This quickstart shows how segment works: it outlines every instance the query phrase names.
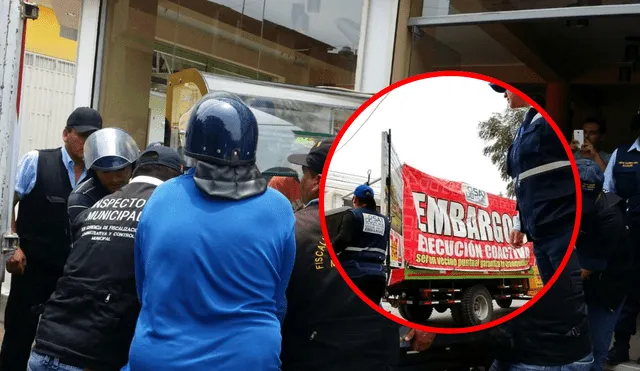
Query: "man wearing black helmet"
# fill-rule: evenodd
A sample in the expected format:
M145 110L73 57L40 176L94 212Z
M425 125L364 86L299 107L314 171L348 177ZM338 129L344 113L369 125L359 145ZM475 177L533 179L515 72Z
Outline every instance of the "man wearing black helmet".
M177 153L168 147L156 146L147 150L140 156L131 182L89 208L79 223L74 241L74 247L69 255L63 276L58 282L56 290L45 306L38 328L35 344L29 362L29 371L70 370L120 370L126 363L139 309L134 274L134 239L139 216L152 193L158 185L182 174L183 164Z
M47 300L55 288L55 283L62 273L69 249L69 227L66 204L69 195L74 187L87 177L83 156L83 149L85 141L90 134L102 128L102 118L98 112L88 107L80 107L72 112L62 133L64 145L56 149L29 151L19 163L17 171L14 198L14 208L19 202L19 210L16 221L12 220L12 230L20 236L20 247L7 262L7 271L12 274L10 295L6 306L4 321L5 332L0 353L0 371L25 371L38 321L38 315L31 309Z
M253 370L276 371L280 368L279 356L281 347L280 323L286 307L285 293L295 258L295 220L290 202L276 190L270 189L255 164L258 138L258 124L252 111L237 97L227 93L205 95L194 107L186 128L184 154L196 161L194 167L184 176L170 180L158 187L146 205L139 222L134 250L137 287L141 308L126 370L167 370L220 371Z

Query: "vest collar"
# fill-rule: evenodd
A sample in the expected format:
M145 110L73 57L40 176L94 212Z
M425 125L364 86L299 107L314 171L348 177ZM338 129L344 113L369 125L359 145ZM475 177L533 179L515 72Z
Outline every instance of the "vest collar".
M131 179L129 183L146 183L151 184L157 186L161 185L164 182L159 179L153 177L147 176L138 176L132 179Z

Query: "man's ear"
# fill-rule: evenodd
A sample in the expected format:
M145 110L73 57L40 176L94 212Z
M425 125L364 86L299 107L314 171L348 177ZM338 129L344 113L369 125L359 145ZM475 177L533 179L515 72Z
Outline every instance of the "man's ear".
M321 182L322 176L319 174L313 178L313 187L314 191L317 190L319 191L320 189Z
M69 135L69 133L66 128L64 128L62 134L63 141L66 143L67 141L67 139Z

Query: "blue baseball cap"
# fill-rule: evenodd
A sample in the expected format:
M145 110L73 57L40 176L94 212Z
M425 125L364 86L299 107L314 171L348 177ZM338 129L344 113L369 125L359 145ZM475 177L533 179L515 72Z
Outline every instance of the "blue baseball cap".
M489 85L495 92L499 93L503 93L507 90L505 88L493 83L489 83Z
M373 189L369 186L365 184L361 185L359 185L355 190L353 195L360 199L373 199L374 197L374 193Z
M594 161L586 159L578 159L576 163L581 183L583 211L589 212L594 205L598 197L601 193L603 189L604 177L603 171L601 169Z

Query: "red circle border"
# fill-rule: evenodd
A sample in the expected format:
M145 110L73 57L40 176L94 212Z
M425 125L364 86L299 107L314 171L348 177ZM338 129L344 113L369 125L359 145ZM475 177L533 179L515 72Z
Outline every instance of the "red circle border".
M319 200L319 211L321 228L330 256L343 279L356 294L372 308L389 319L404 326L427 332L439 334L464 334L485 330L504 323L514 318L536 303L555 283L570 259L579 231L582 209L582 198L579 174L573 154L562 132L555 122L541 106L521 91L506 83L492 77L477 73L451 70L444 70L415 75L392 84L377 93L358 108L341 129L335 138L326 160L323 170L323 174L327 174L335 151L343 136L356 119L373 103L388 93L400 87L419 80L437 77L463 77L481 80L498 85L516 94L523 99L540 113L552 127L562 143L571 165L574 177L576 192L576 213L574 227L570 243L561 264L550 280L532 299L528 300L526 304L505 316L487 323L463 328L441 328L422 325L408 321L387 311L381 306L374 303L362 293L348 276L340 264L330 242L325 218L324 201L324 192L326 185L326 176L321 177Z

